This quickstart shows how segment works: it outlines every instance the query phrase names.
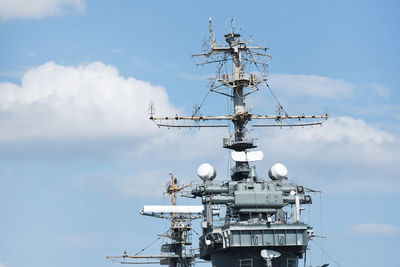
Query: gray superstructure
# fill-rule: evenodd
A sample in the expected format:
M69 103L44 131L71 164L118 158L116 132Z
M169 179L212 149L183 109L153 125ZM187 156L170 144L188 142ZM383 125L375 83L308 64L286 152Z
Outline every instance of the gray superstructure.
M205 207L202 222L203 233L200 239L200 258L212 261L212 265L217 267L228 266L266 266L266 261L261 256L261 250L266 249L280 252L281 256L271 260L273 267L296 267L298 260L306 250L309 238L312 234L312 227L301 222L300 216L301 204L311 204L311 197L304 194L304 187L291 184L285 184L282 180L271 175L274 180L265 181L257 177L254 166L248 166L245 172L243 166L249 163L245 161L240 164L240 175L235 168L232 174L232 180L220 186L213 184L212 179L205 179L203 184L193 189L192 194L201 198ZM220 226L214 225L213 218L211 211L216 204L226 206L225 222ZM294 205L293 217L289 223L288 213L283 208L288 205Z
M153 112L153 106L151 106L151 119L160 127L227 127L226 122L233 122L234 133L231 137L223 139L223 147L232 150L231 155L235 164L231 171L230 181L220 184L213 183L216 173L211 164L202 164L197 172L203 183L190 190L192 197L200 197L204 207L202 214L202 234L199 240L200 258L212 262L213 267L254 267L258 266L279 267L297 267L299 258L303 257L312 234L312 227L301 221L302 205L312 203L311 197L305 193L305 187L287 181L287 168L279 162L270 168L269 178L265 179L258 176L252 162L261 160L264 154L260 151L252 151L257 147L254 140L246 135L246 125L251 121L273 121L273 124L252 124L253 127L275 127L320 125L327 115L300 116L289 116L278 101L278 115L254 115L246 106L246 97L258 90L259 86L264 85L269 89L266 77L261 70L268 66L267 48L243 41L242 36L233 29L225 37L226 46L217 46L210 18L210 50L206 53L194 55L198 66L213 63L218 64L216 80L212 83L210 91L230 97L233 103L232 114L219 116L206 116L198 115L199 108L190 116L156 117ZM214 222L215 210L221 207L225 211L222 221ZM232 73L221 74L222 65L232 61ZM246 71L251 64L259 73ZM187 266L191 264L191 260L182 265L178 263L172 266ZM283 123L292 120L296 120L296 123ZM211 124L214 120L223 124Z
M231 180L222 185L214 184L215 172L211 166L207 164L200 166L198 172L203 181L202 185L198 186L192 190L193 196L201 198L204 208L202 224L203 231L200 240L200 258L212 261L212 266L221 267L267 266L282 267L296 267L300 258L306 250L309 239L312 234L312 227L301 222L300 213L302 204L311 204L311 197L305 194L304 187L286 183L287 170L281 163L272 167L269 173L271 180L267 181L257 176L255 167L250 164L252 160L256 161L262 158L262 151L252 151L256 146L253 139L247 138L245 128L248 122L255 119L274 119L280 122L284 119L299 119L299 116L290 116L286 114L280 118L276 116L265 116L255 115L249 112L246 107L246 96L258 90L258 85L266 81L265 77L245 72L245 64L253 64L258 68L267 65L268 55L264 53L268 49L258 46L254 46L242 40L241 35L232 31L225 35L226 46L217 47L210 20L211 44L211 51L204 54L194 55L204 59L197 64L202 64L232 61L232 74L220 74L218 81L221 86L232 89L229 95L233 103L233 114L226 116L197 118L198 121L229 118L234 125L234 139L227 138L223 140L223 147L232 150L232 158L235 162L231 175ZM226 212L223 225L218 226L213 223L213 205L222 205L226 207ZM279 252L280 256L270 259L262 257L261 251L265 249ZM288 213L283 209L289 205L294 206L290 223ZM327 118L327 114L322 116L302 116L303 119L310 118ZM165 119L152 117L154 121ZM211 90L221 94L216 88ZM321 122L312 122L307 124L318 124ZM255 57L259 58L258 62Z

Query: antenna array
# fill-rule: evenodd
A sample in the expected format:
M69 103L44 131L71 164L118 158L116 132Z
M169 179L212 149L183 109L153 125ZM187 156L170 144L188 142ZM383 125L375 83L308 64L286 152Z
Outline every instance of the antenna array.
M208 52L192 55L197 67L212 64L217 64L217 73L215 78L211 84L209 91L229 97L234 105L232 114L219 116L199 116L198 113L202 105L195 108L192 116L155 116L154 111L154 104L150 106L150 118L158 127L179 128L224 127L228 127L230 120L234 125L238 136L244 137L244 133L240 134L248 122L255 120L262 121L258 124L253 124L253 127L291 127L321 125L324 119L328 119L328 114L307 116L308 115L289 115L284 109L269 86L266 73L269 63L270 56L267 52L268 48L256 45L252 43L252 37L246 42L242 40L241 34L235 33L233 27L231 27L231 32L225 35L225 46L218 46L216 42L215 35L212 28L212 22L210 17L209 24L210 38L209 36L210 49ZM247 110L246 105L246 97L258 91L260 86L266 86L273 96L277 103L279 112L275 115L266 115L254 114ZM232 73L221 73L221 68L230 61L232 65ZM252 66L259 73L254 73L250 71ZM297 123L289 123L295 119ZM269 120L269 124L264 122Z

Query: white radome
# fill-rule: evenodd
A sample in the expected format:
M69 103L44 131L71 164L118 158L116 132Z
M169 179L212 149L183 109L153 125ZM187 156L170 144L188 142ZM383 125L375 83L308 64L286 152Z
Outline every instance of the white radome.
M203 163L198 167L197 172L198 176L203 180L213 180L216 176L216 172L214 168L209 164L207 163Z
M268 173L269 177L273 180L278 180L287 179L287 175L288 173L287 169L284 165L280 163L275 163L270 169Z

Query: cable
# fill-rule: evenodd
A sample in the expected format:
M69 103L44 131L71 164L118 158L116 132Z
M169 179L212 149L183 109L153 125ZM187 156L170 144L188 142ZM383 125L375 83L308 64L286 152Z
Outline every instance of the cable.
M285 114L285 116L288 116L287 112L285 110L281 104L272 90L266 81L264 81L264 82L272 95L277 103L280 110L282 110ZM249 54L253 62L261 76L261 71L251 52L247 53Z
M264 82L269 90L271 94L272 94L276 101L278 105L280 110L282 110L285 114L285 116L288 116L288 114L285 110L281 104L278 100L276 96L272 90L269 85L265 80Z
M216 81L220 74L220 71L223 65L224 65L224 61L222 62L220 62L219 65L216 76L211 85L209 90L208 91L206 95L199 106L195 108L194 112L193 112L192 116L196 116L194 115L199 111L206 100L207 98L214 86ZM223 59L226 60L226 57Z
M199 236L200 236L200 234L192 228L192 231Z
M163 236L169 232L169 231L170 230L166 231L163 235L159 236L156 240L152 242L141 250L139 251L135 254L133 255L136 256L140 253L144 251L146 249L155 243L163 237L165 237Z
M340 267L341 266L330 254L317 244L317 243L318 242L314 242L314 240L310 240L316 245L318 246L316 247L319 247L323 253L325 253L336 265Z

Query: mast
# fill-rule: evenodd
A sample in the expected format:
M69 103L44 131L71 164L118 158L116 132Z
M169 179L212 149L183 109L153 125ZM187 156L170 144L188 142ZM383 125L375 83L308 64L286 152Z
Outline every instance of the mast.
M202 179L202 184L192 188L190 197L200 197L203 206L189 206L188 210L175 206L175 193L180 191L185 187L179 187L176 179L171 174L171 182L167 188L167 193L171 195L171 207L152 206L144 207L140 214L171 219L170 237L171 243L162 245L161 251L170 254L142 256L128 256L126 253L122 256L112 258L132 259L143 258L151 259L158 258L161 263L172 267L183 266L191 266L196 257L212 262L213 267L298 267L298 261L306 253L308 242L314 235L311 227L301 221L301 211L305 209L302 205L312 203L311 196L307 195L307 188L288 181L288 173L284 164L276 163L270 169L268 175L270 180L257 176L255 167L249 163L263 159L262 151L250 151L256 147L253 139L247 137L246 125L251 122L252 127L291 127L321 125L328 115L288 115L267 83L266 70L270 56L266 53L268 48L253 44L251 40L243 41L242 36L232 28L225 36L225 46L217 45L210 18L209 22L210 42L209 52L193 55L197 65L218 64L216 76L209 91L229 97L233 105L231 113L227 115L207 116L198 115L199 106L191 116L155 116L153 103L149 106L150 118L158 127L198 128L205 127L229 127L229 122L233 123L234 135L223 139L223 147L232 150L231 155L235 165L231 173L231 179L221 185L213 182L216 176L216 170L208 163L201 164L197 171L198 176ZM264 86L270 91L277 102L279 114L273 115L254 114L246 108L246 96L259 91L260 86ZM199 239L200 254L185 254L185 246L192 244L185 238L191 229L190 220L201 217L202 234ZM225 206L225 215L221 222L215 223L212 217L220 214L219 205ZM231 73L221 73L222 67L231 62ZM251 72L248 66L254 66L258 73ZM288 212L288 207L292 207L292 217ZM259 120L263 123L252 123Z
M156 255L138 255L148 247L146 247L134 255L128 255L126 250L122 256L107 256L108 259L118 260L121 264L154 264L167 265L170 267L191 267L196 258L198 258L199 254L194 254L192 249L189 248L192 244L191 236L192 226L192 220L201 218L203 210L203 206L180 206L176 205L176 194L181 191L190 186L191 185L179 185L177 180L174 176L172 172L170 172L171 181L167 184L165 193L171 196L171 206L144 206L140 213L142 215L171 220L171 224L169 230L165 233L159 236L156 241L163 237L169 238L171 242L165 243L161 246L162 254Z
M253 114L246 109L246 97L253 93L259 91L259 86L265 85L272 93L275 99L277 100L267 82L266 71L269 64L270 55L266 53L268 48L252 44L252 38L245 42L242 38L241 34L235 32L234 28L231 26L231 32L225 35L225 46L217 46L214 33L212 29L212 22L210 17L209 21L210 39L210 50L205 53L191 55L195 61L197 66L202 66L210 64L218 64L216 76L209 90L212 92L227 96L231 99L233 106L232 113L228 115L208 116L199 116L198 112L201 107L197 107L191 116L183 116L179 115L169 116L155 116L154 102L150 102L150 118L158 127L177 128L227 127L230 127L226 122L231 121L234 125L235 134L233 140L229 140L232 146L224 145L224 147L232 149L236 151L242 151L252 147L250 139L246 144L246 135L244 130L247 123L253 120L266 121L274 121L277 123L261 124L252 124L253 127L290 127L303 126L322 125L323 121L328 118L328 114L316 115L290 115L286 113L281 104L277 101L279 111L283 111L284 115L279 114L275 115L267 115ZM231 61L232 74L221 73L222 67ZM254 73L249 71L249 66L254 66L258 73ZM285 121L301 121L296 123L284 123ZM223 122L223 124L212 124L216 121Z
M223 139L223 147L232 150L231 155L236 164L231 173L231 180L221 185L213 184L216 173L213 167L208 163L200 165L197 172L203 183L191 190L192 196L201 198L204 207L202 223L202 235L199 239L200 258L212 262L212 266L219 267L291 267L298 266L298 260L303 257L312 236L312 227L301 221L302 204L311 204L312 200L303 186L285 182L288 178L286 166L279 163L273 165L269 172L269 181L257 176L255 169L250 163L261 160L264 154L260 151L250 151L256 147L253 139L246 136L246 126L250 121L253 127L289 127L321 125L328 115L288 115L267 83L266 70L270 56L266 53L268 48L253 44L251 40L245 42L232 26L231 31L224 36L225 46L217 45L210 18L209 22L210 40L209 52L193 55L197 65L218 64L216 77L209 91L230 97L233 105L231 115L205 116L198 115L199 106L191 116L158 117L151 113L150 119L160 127L228 127L229 122L233 122L234 136ZM265 86L272 94L278 104L278 114L274 115L254 114L246 108L246 97L258 91L260 86ZM214 205L224 205L226 209L223 225L214 223L212 210ZM231 62L231 73L221 73L222 67ZM293 221L289 221L287 206L294 206L292 215ZM248 66L253 66L259 73L251 72ZM264 123L271 120L275 123ZM252 123L259 120L263 123ZM149 109L154 110L153 105Z
M323 121L328 118L328 114L318 115L288 115L283 108L281 104L277 101L279 112L277 115L264 115L254 114L247 110L246 105L246 97L258 91L260 86L265 86L270 90L276 100L277 100L267 82L266 73L270 56L266 53L268 48L252 44L252 40L243 41L241 34L235 32L233 25L229 33L224 35L226 46L220 46L216 44L215 35L212 28L212 21L210 17L209 21L210 41L210 50L205 53L192 55L198 66L203 66L209 64L218 64L216 77L210 88L210 91L216 93L229 97L234 105L230 115L214 116L197 116L200 107L196 109L192 116L180 116L162 117L154 116L154 103L150 104L151 115L150 119L160 127L176 128L228 127L227 122L231 121L233 123L234 131L233 139L227 138L223 138L223 147L240 153L233 153L242 160L235 160L235 167L231 176L233 180L240 180L246 178L251 169L249 166L247 159L252 153L250 149L258 147L254 144L254 139L246 137L246 125L250 122L256 120L263 121L274 120L275 123L252 124L253 127L290 127L322 125ZM222 66L231 62L232 73L225 73L221 73ZM249 71L249 66L254 66L258 73L253 73ZM261 151L257 153L253 153L258 158L263 156ZM284 123L284 121L298 121L295 123ZM216 121L223 122L222 124L212 124ZM283 111L284 115L279 114ZM182 121L187 123L178 123Z

